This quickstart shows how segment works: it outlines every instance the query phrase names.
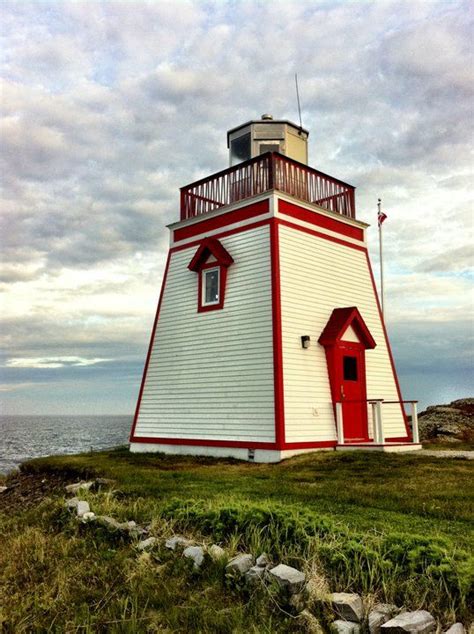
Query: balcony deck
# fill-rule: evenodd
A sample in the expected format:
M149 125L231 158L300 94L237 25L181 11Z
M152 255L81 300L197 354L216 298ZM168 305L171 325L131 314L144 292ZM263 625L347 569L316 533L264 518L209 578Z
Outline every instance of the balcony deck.
M316 170L276 152L269 152L185 186L181 188L181 220L195 217L216 209L274 190L288 194L301 201L312 203L330 211L355 220L355 187Z

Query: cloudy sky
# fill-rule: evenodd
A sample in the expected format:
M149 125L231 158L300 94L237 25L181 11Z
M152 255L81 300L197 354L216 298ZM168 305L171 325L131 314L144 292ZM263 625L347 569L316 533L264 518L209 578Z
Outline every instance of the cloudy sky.
M293 73L298 72L304 126L310 130L310 165L356 185L358 218L375 225L377 197L382 196L385 212L387 321L405 398L418 398L424 405L472 395L472 201L472 109L473 99L472 2L420 2L254 1L234 0L227 2L3 2L0 7L2 27L2 221L0 386L4 413L132 413L136 399L165 261L168 235L165 225L178 219L178 187L227 166L226 130L269 111L276 117L297 120ZM373 263L377 271L377 232L373 226L369 233Z

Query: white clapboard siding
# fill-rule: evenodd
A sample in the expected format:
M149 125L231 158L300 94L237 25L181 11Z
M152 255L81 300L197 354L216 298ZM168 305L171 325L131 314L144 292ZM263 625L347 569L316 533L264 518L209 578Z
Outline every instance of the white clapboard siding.
M366 350L367 397L398 401L398 395L369 272L365 253L288 227L280 226L280 260L285 418L286 442L300 442L336 439L335 425L325 351L317 341L334 308L357 306L377 344L375 350ZM386 438L407 436L399 405L383 405L383 422ZM301 347L301 335L310 335L311 345L308 350ZM371 423L371 413L369 412L369 430Z
M220 239L235 261L228 269L224 309L198 313L198 274L186 268L197 250L196 246L172 254L135 433L139 437L271 442L275 441L270 246L270 238L268 225Z

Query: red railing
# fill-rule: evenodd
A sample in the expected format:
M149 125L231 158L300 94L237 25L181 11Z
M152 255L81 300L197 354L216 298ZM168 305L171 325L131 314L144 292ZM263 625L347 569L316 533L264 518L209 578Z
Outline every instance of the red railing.
M181 220L197 216L221 207L264 193L273 189L283 192L303 201L312 203L331 211L355 219L355 206L354 187L278 153L269 152L181 188Z

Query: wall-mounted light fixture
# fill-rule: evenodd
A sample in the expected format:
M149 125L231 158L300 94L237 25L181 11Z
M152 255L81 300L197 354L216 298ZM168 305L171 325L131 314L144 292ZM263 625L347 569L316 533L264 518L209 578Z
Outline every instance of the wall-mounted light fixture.
M306 335L303 336L301 336L301 342L302 348L306 349L310 347L310 341L311 343L310 336Z

